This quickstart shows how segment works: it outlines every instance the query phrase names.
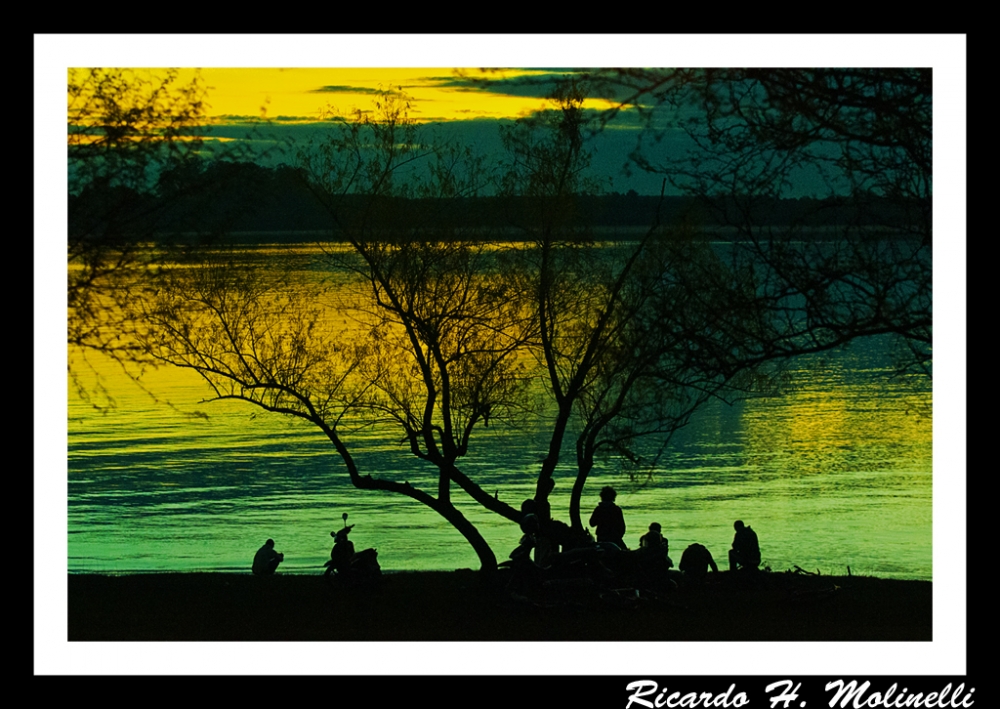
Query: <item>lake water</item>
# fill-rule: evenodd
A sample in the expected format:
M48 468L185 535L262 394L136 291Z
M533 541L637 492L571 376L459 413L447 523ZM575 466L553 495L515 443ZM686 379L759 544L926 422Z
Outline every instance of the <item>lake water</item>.
M344 511L349 513L356 547L376 546L384 570L477 568L477 558L463 538L436 513L406 497L354 489L332 445L317 428L236 402L204 402L211 392L195 374L174 369L149 372L140 388L99 357L90 360L105 376L117 405L102 414L69 390L68 568L70 572L248 571L255 550L270 536L285 555L283 573L320 574ZM584 500L585 522L603 484L615 485L628 527L626 542L633 547L650 522L660 522L676 562L685 546L695 541L705 544L724 568L735 518L744 520L758 532L764 564L777 571L797 566L814 571L918 579L932 579L932 434L930 382L919 376L891 378L891 360L884 341L873 337L842 351L797 359L789 370L791 387L785 396L703 408L677 436L650 480L631 482L615 469L598 468L589 478ZM511 431L496 427L483 430L461 467L487 490L516 506L531 493L546 441L544 421L534 428ZM395 441L370 438L354 439L362 467L420 484L436 477ZM502 561L516 544L521 532L513 524L470 503L461 505ZM557 470L552 506L554 516L566 520L573 469L565 464Z

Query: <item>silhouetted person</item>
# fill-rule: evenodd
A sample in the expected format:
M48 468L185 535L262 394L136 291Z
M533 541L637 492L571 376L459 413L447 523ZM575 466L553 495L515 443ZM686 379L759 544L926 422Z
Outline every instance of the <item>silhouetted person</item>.
M537 543L537 534L540 528L540 522L537 516L533 513L528 513L523 516L519 526L523 534L519 542L519 548L532 549Z
M543 479L541 484L543 495L536 497L536 508L534 511L538 516L543 529L547 522L551 520L551 511L549 499L555 484L554 480L550 477Z
M685 577L695 582L701 582L707 575L709 567L715 572L719 571L717 565L708 549L701 544L693 543L684 550L680 562L679 569Z
M668 545L668 540L661 535L661 524L654 522L649 525L647 533L641 536L639 542L639 548L646 548L653 547L657 548L662 547L666 549Z
M758 568L761 561L761 555L757 536L750 526L746 526L742 521L738 520L734 523L735 535L729 554L730 571L734 571L740 568L754 570Z
M272 575L284 557L282 553L275 552L273 539L267 539L264 545L256 552L252 566L252 573L256 575Z
M354 525L350 526L346 526L340 530L331 532L331 536L334 537L335 543L331 551L331 559L330 566L339 573L344 573L348 571L355 552L355 548L353 542L347 537Z
M661 527L659 523L654 522L649 525L647 533L641 536L639 542L639 548L636 553L640 572L646 580L657 582L666 580L669 569L673 567L673 563L668 554L668 540L661 533Z
M541 586L541 569L531 558L531 553L537 543L537 535L540 524L537 516L533 513L528 513L523 515L519 526L523 534L519 541L518 545L510 554L512 574L507 587L510 592L525 593L536 590Z
M615 504L616 492L611 486L604 486L600 493L601 501L590 517L589 525L596 528L596 537L598 542L608 542L613 543L623 550L627 548L623 540L626 530L622 509Z
M542 491L545 495L530 501L533 503L531 511L538 517L539 528L535 534L534 562L539 565L544 567L549 565L553 556L559 552L561 544L558 538L562 531L551 517L551 509L548 497L554 487L554 481L550 478L545 478L542 484ZM526 500L522 505L522 513L526 512L525 507Z

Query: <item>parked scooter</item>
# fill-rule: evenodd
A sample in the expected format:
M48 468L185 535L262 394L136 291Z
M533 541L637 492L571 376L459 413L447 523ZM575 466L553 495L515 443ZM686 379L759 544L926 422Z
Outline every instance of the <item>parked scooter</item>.
M343 512L344 528L330 533L336 541L331 551L331 558L324 565L326 569L323 575L332 583L354 584L371 582L381 578L381 570L377 558L377 551L373 548L365 549L359 552L355 552L354 543L347 537L354 525L347 525L348 514Z

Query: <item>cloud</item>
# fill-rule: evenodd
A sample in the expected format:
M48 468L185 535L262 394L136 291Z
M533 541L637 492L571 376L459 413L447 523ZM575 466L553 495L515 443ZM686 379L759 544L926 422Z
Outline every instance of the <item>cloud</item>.
M318 88L309 90L309 93L338 93L361 94L375 95L388 94L399 94L399 92L389 89L383 89L360 86L340 85L327 85Z
M463 69L451 76L430 77L429 81L438 87L462 91L486 92L501 95L545 99L551 96L557 87L571 77L576 76L582 80L580 87L588 99L602 99L610 101L624 100L631 92L627 86L620 85L612 80L616 72L598 68L548 69L516 70L484 69L475 74ZM515 75L505 75L503 71L512 71Z
M318 119L316 115L308 116L287 115L271 116L262 119L260 116L227 114L214 117L214 121L210 126L213 132L239 127L267 128L271 127L293 125L325 125L344 116L331 116Z
M569 71L525 74L521 73L516 76L503 76L488 70L484 70L479 76L473 76L464 73L450 76L430 77L428 82L438 87L462 91L486 92L503 95L544 99L552 93L560 80L564 80Z

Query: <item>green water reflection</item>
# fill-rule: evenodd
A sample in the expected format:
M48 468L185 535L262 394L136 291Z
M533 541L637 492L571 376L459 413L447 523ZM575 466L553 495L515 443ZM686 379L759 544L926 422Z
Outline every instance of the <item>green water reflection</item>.
M204 402L211 392L195 374L177 369L152 370L143 379L144 392L108 361L92 356L91 361L116 399L116 408L99 413L69 387L68 567L70 571L248 570L255 550L270 536L285 555L283 573L319 573L345 510L357 526L352 536L358 547L376 546L384 569L446 569L477 566L476 556L462 537L438 515L405 497L354 490L329 441L318 429L235 402ZM932 432L930 383L920 377L891 377L891 356L882 340L869 339L843 351L795 360L785 395L727 406L717 402L705 407L674 439L651 478L631 481L612 466L597 466L587 484L584 519L603 484L615 485L628 523L627 543L634 546L651 521L661 522L676 561L685 545L700 541L724 562L735 518L749 522L760 536L764 564L780 571L797 565L807 569L917 579L932 578ZM548 440L542 422L533 429L505 430L499 426L480 431L462 468L487 490L516 506L533 493L535 477ZM419 484L437 480L393 437L370 431L348 437L362 471ZM512 524L458 497L464 513L477 525L501 560L515 546L521 532ZM565 464L556 470L553 515L565 519L574 470ZM309 274L311 252L299 254L304 274ZM277 254L258 250L260 259L274 259Z
M99 414L69 391L69 520L68 563L70 571L245 570L263 540L272 536L287 559L280 569L289 573L318 573L330 547L329 531L339 526L341 512L350 512L357 546L376 546L385 569L444 569L476 566L476 556L456 531L433 512L403 497L354 490L329 443L318 430L232 402L201 403L209 392L195 376L177 370L152 372L144 383L161 400L157 403L107 363L99 363L118 400L118 408ZM732 537L731 521L741 517L759 532L764 562L777 571L797 566L826 573L874 574L887 577L932 578L932 504L930 392L921 380L890 379L880 343L872 341L833 355L796 362L787 395L728 406L716 403L705 408L676 438L651 480L629 481L613 468L598 468L588 483L586 504L595 504L601 484L615 485L629 528L625 541L634 545L651 521L660 521L676 558L687 543L702 542L722 561ZM463 467L489 491L516 505L532 493L534 475L544 448L544 430L488 430ZM359 442L362 469L417 483L434 479L401 446L370 434ZM513 525L470 503L462 507L503 559L521 534ZM553 512L565 518L573 470L564 465L557 473Z

